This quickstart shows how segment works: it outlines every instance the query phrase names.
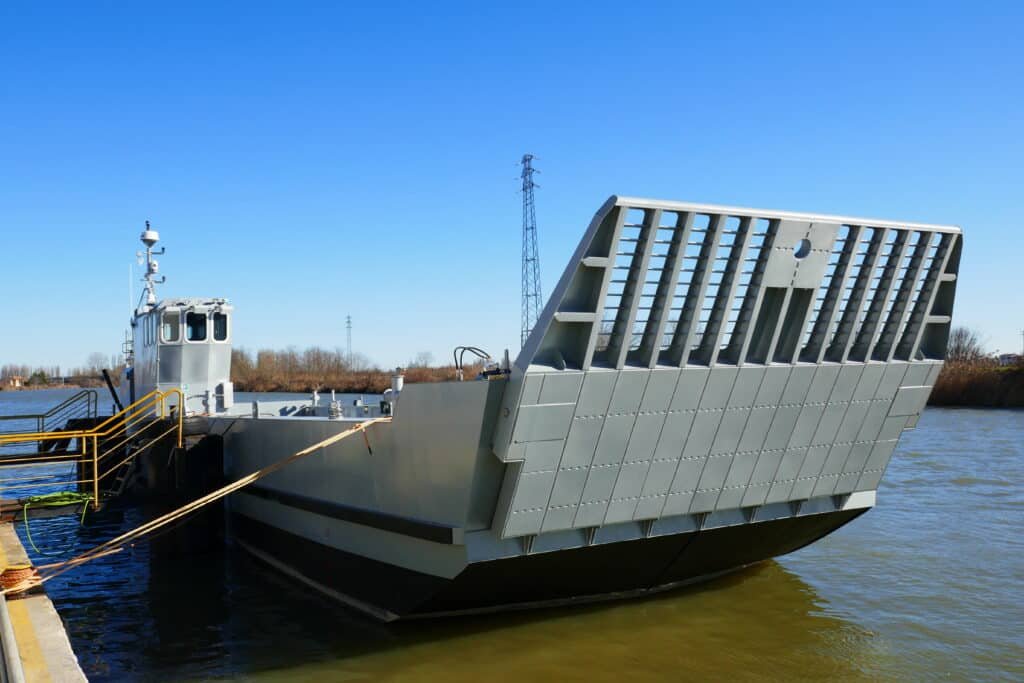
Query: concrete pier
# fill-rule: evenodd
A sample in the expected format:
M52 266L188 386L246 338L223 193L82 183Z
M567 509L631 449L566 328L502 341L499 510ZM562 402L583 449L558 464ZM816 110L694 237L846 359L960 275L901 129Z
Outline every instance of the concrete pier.
M6 683L46 681L73 682L86 680L71 646L62 621L46 593L38 591L0 600L0 648L2 655L1 679ZM30 562L12 523L0 523L0 569Z

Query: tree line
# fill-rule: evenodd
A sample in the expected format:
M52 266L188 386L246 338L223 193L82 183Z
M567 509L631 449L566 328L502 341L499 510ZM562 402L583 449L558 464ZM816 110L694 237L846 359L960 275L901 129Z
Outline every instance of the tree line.
M1002 366L994 355L986 351L982 336L975 330L959 325L951 330L947 346L946 362L930 395L929 404L949 406L1019 407L1024 405L1024 363L1019 356L1016 363Z
M390 386L394 370L377 367L361 354L348 354L342 350L311 347L301 350L294 347L282 350L262 349L253 353L241 347L232 350L232 379L236 391L269 392L302 392L334 390L345 393L380 393ZM456 372L454 365L434 366L431 353L421 352L411 359L402 369L407 383L455 380ZM473 377L481 368L477 365L466 367L466 377Z
M109 369L116 378L123 364L120 355L107 355L100 352L89 353L86 364L82 366L63 368L59 365L35 365L11 363L0 365L0 387L6 386L17 377L26 386L45 386L64 383L80 386L92 386L99 383L103 369Z

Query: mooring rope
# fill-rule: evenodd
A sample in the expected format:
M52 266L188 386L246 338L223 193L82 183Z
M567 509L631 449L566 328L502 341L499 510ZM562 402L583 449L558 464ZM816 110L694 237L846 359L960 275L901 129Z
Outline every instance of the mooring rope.
M92 560L121 551L125 547L160 528L188 515L209 504L217 501L300 459L357 433L364 433L370 425L391 421L392 417L381 417L368 420L305 448L180 507L99 545L67 561L41 566L38 570L48 570L46 574L32 575L11 586L4 586L0 595L7 595L32 589L51 579Z

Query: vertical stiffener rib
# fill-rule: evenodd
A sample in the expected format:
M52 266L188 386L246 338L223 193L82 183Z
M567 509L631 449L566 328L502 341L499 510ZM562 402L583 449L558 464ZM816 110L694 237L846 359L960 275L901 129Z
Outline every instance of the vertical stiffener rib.
M915 423L943 359L959 261L960 230L953 227L613 197L598 211L516 363L495 433L494 451L501 460L524 465L509 469L495 520L504 538L571 529L597 529L627 520L648 524L682 516L736 514L754 520L759 506L874 490L902 429Z

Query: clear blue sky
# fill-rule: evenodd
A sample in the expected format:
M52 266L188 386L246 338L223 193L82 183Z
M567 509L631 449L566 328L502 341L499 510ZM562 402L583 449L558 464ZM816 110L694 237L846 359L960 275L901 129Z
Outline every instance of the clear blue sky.
M1024 14L1019 3L879 5L671 3L447 5L412 3L365 11L335 3L107 5L8 2L0 7L0 269L5 315L0 334L0 362L80 365L91 351L116 352L128 317L127 271L145 218L163 235L164 295L228 296L236 306L235 343L248 348L345 344L345 314L353 315L355 348L382 365L401 363L423 350L442 360L456 343L518 351L520 218L517 160L527 150L539 156L537 205L544 293L549 293L595 209L610 193L956 224L967 232L955 320L979 329L991 349L1020 350L1024 316L1024 55L1020 35Z

